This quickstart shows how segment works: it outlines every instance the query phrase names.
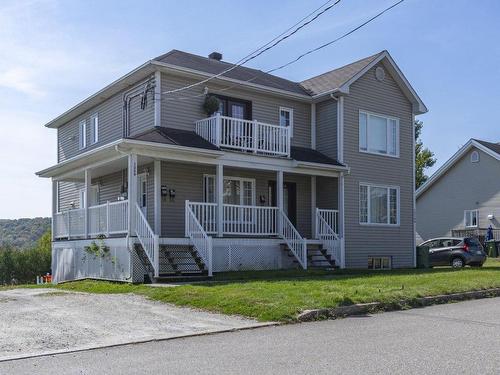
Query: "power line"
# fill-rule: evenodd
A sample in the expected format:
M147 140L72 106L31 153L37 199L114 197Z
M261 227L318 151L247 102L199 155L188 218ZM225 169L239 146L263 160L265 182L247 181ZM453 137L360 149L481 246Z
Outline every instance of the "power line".
M403 2L405 0L400 0L377 14L366 21L360 25L339 37L331 41L319 46L304 53L298 56L298 57L291 61L276 68L266 71L266 73L270 73L284 68L298 61L304 57L308 55L326 47L341 40L363 27L377 18L381 16L385 13Z
M285 34L291 29L308 18L333 0L329 0L310 14L303 18L294 25L269 42L240 60L229 68L219 73L209 77L201 81L179 88L163 92L162 94L169 94L178 92L198 86L219 77L256 58L290 37L295 34L303 28L313 22L322 15L341 2L341 0L337 0L331 5L330 5L318 13L311 19L307 21L288 34L283 36Z
M284 68L295 63L304 57L308 55L333 44L345 38L373 21L381 16L385 13L403 2L405 0L401 0L386 8L358 26L339 37L331 41L319 46L300 55L296 58L282 65L272 69L265 71L265 73L270 73ZM185 100L198 97L206 95L203 93L198 95L172 98L164 98L167 100ZM240 85L242 83L240 83L218 90L219 91L226 91L231 89ZM248 80L241 82L250 82L259 76L257 74Z

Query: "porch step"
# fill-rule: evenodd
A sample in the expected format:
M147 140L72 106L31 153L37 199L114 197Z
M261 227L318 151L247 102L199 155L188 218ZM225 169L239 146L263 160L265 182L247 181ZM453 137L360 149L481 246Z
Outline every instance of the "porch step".
M338 268L331 254L328 254L327 250L323 248L323 244L313 243L307 243L307 258L308 262L307 267L313 269L331 269ZM291 251L286 244L282 244L282 249L287 253L288 257L295 258L295 255ZM298 259L294 259L293 262L294 264L299 265Z
M182 245L160 245L160 257L159 261L160 265L160 276L157 280L168 278L171 278L176 280L183 277L187 278L198 277L207 277L208 272L203 260L192 246Z

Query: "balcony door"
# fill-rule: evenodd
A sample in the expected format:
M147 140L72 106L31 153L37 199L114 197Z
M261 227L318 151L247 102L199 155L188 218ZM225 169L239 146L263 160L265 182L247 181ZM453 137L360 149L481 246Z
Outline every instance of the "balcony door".
M251 120L252 116L252 102L240 99L223 96L217 96L220 102L218 113L222 114L221 115L235 118L245 120Z

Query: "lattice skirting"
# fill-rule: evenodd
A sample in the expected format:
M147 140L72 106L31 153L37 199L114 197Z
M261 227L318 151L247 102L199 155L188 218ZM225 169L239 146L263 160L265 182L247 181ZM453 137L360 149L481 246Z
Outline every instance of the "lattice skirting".
M54 242L52 248L52 268L53 280L55 283L72 280L86 278L91 278L122 281L132 281L132 270L137 267L132 267L132 258L125 238L118 239L108 239L104 240L104 244L110 248L109 256L104 257L95 257L85 251L85 247L90 245L93 241L91 240L83 240Z
M290 258L280 247L279 242L275 240L263 239L214 239L213 248L213 272L238 271L283 269L297 267L293 262L294 258Z

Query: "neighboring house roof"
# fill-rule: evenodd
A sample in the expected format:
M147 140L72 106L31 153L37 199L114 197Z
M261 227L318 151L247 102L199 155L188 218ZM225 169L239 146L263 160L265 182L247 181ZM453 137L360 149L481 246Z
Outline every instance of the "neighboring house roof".
M383 60L386 67L406 95L413 102L415 115L427 112L426 107L404 76L388 52L384 51L376 54L331 71L301 82L295 82L255 69L239 66L219 78L223 80L229 80L235 83L252 87L289 95L300 100L313 101L331 93L349 94L349 86L376 64ZM181 74L193 74L206 77L220 73L233 66L233 64L204 57L177 50L173 50L165 54L148 61L115 81L46 124L45 127L57 128L123 90L133 85L138 81L152 75L159 69L177 70Z
M127 138L130 139L139 140L143 141L159 143L177 145L187 147L200 148L214 150L218 150L220 149L200 136L193 131L190 131L165 127L155 127L142 133Z
M420 188L416 190L416 198L418 198L421 194L427 190L447 172L451 168L472 148L476 148L482 151L491 156L500 162L500 143L493 143L475 139L471 139L463 146L445 163L423 184Z
M223 72L234 66L234 64L205 57L177 50L175 49L152 60L160 62L182 67L215 75ZM273 75L264 72L260 70L250 68L243 66L238 66L225 74L223 76L241 81L248 81L257 84L304 95L308 94L299 83L295 82Z

